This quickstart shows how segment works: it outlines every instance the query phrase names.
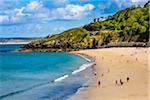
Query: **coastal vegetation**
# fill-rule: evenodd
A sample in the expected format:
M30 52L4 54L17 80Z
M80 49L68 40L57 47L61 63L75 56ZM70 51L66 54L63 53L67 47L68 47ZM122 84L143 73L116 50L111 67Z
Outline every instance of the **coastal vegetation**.
M118 12L111 16L108 16L105 20L94 22L92 22L83 26L70 29L63 32L59 34L51 34L44 38L33 41L25 46L17 50L24 50L28 49L38 51L44 51L42 50L51 51L66 51L83 49L87 49L98 48L103 47L111 43L121 43L123 42L128 43L135 42L135 43L139 42L146 43L146 45L149 41L149 20L150 14L149 10L150 6L148 1L143 7L133 7L127 8L123 10L118 11Z

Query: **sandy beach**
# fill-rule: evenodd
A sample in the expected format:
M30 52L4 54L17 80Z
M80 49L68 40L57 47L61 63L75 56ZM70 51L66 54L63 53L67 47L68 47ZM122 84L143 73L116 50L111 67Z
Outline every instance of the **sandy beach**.
M81 91L76 93L76 95L71 97L70 100L148 100L148 94L150 94L150 89L148 85L149 83L149 79L150 79L148 74L150 70L148 62L149 61L148 57L150 49L148 48L108 48L104 49L96 49L76 51L75 53L81 53L94 57L96 60L96 64L93 68L95 73L92 83L88 87Z
M31 42L30 40L28 41L16 40L8 40L10 41L0 42L0 44L27 44Z

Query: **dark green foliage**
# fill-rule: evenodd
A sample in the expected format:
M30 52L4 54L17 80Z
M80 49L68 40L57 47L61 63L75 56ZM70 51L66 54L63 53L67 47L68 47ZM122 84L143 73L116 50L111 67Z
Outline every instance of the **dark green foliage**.
M148 2L143 6L146 7L150 5L150 1L148 0Z
M143 8L139 7L134 7L128 8L124 10L119 11L115 14L113 16L109 16L107 20L105 21L98 22L92 23L89 24L84 26L85 29L89 31L93 31L108 30L112 30L112 34L117 31L114 30L118 30L118 38L122 38L119 40L130 42L130 41L139 42L148 42L149 38L149 27L148 23L150 14L149 13L149 8L150 6L148 2ZM114 36L115 35L112 35L112 39ZM111 41L112 40L108 41L111 42ZM106 34L108 34L107 32Z

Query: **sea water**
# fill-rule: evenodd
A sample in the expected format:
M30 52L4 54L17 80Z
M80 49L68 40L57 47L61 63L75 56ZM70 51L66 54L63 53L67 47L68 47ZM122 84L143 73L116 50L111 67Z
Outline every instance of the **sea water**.
M75 72L79 72L86 67L89 62L81 57L70 53L56 52L58 53L37 52L9 52L7 51L15 49L23 45L0 45L0 50L6 51L8 52L0 52L0 99L5 100L65 100L68 96L73 94L81 87L85 84L87 75L84 75L84 73L80 73L76 74Z

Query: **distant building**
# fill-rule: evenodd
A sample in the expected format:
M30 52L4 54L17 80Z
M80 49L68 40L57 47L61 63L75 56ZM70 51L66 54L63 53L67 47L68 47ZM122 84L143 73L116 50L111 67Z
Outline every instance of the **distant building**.
M106 20L106 17L102 17L98 18L94 18L93 22L97 22Z

